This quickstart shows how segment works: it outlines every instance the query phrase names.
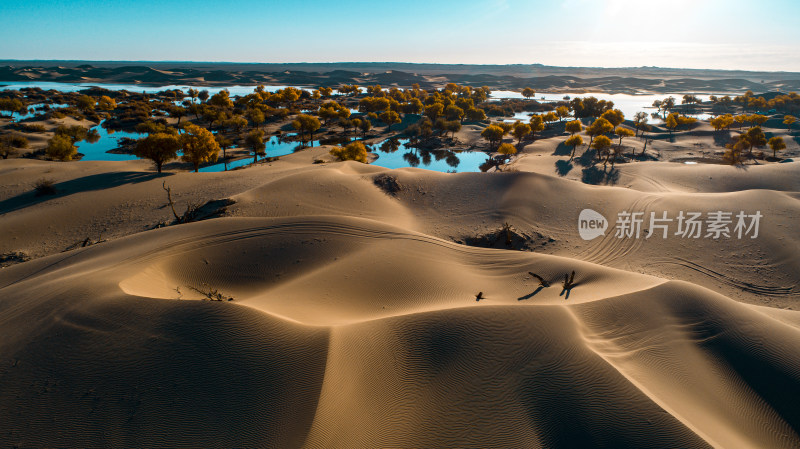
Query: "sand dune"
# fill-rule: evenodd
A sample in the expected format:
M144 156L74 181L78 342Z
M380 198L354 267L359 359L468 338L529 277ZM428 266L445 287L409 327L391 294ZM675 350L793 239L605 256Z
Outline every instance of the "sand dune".
M800 265L797 230L799 163L752 166L732 177L731 167L642 162L621 167L618 185L589 185L549 173L554 163L533 153L518 159L516 172L443 174L416 169L390 170L351 162L310 164L327 150L317 147L266 164L232 172L151 174L145 162L61 164L18 159L3 161L0 253L24 249L36 258L0 271L0 446L45 447L562 447L797 447L800 443L800 354L799 303ZM605 236L586 242L577 235L577 216L586 207L611 217L623 210L676 214L681 210L760 210L764 216L758 239L618 239L610 228ZM177 203L234 200L221 218L152 229L168 217L162 182L172 185ZM28 181L42 176L53 177L60 194L34 198ZM105 243L60 252L87 235L104 234ZM373 181L379 175L394 176L401 189L387 193ZM204 301L196 290L215 289L233 301ZM575 286L563 292L563 277L574 270ZM511 225L512 246L504 245L503 222ZM538 274L551 284L545 288L528 272Z

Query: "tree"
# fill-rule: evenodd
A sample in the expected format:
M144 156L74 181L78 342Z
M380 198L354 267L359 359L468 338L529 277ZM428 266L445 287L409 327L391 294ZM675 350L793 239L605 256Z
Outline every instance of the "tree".
M134 155L140 158L150 159L156 166L158 173L161 173L163 164L177 157L177 152L181 147L181 143L180 139L177 135L164 133L155 133L138 140L134 148Z
M25 107L21 100L14 98L0 98L0 111L6 111L10 113L18 112L22 111Z
M786 145L782 137L776 136L769 139L768 143L769 147L773 150L773 158L776 158L776 153L786 148Z
M76 103L77 106L82 112L87 113L93 111L95 107L95 100L93 97L86 95L81 95L77 98Z
M594 140L591 147L597 150L598 160L602 155L606 155L606 159L604 163L604 168L608 162L611 153L609 150L612 144L611 140L607 136L603 135L598 135Z
M226 149L233 146L233 141L230 139L221 135L222 134L218 134L214 136L223 153L224 170L227 171L227 164Z
M605 134L612 132L614 130L614 126L607 120L605 118L599 117L589 126L585 130L586 134L590 136L590 140L589 145L591 148L593 142L596 137Z
M456 120L446 121L446 127L447 131L452 133L452 138L456 137L455 136L455 133L461 130L462 126L460 121Z
M556 115L558 116L559 120L563 120L565 118L569 116L569 108L566 106L558 106L555 111Z
M762 130L759 126L751 127L743 136L749 148L748 153L752 158L752 151L754 147L762 147L767 144L767 140Z
M313 147L313 133L318 130L322 125L316 117L304 114L298 114L294 121L292 121L292 126L300 132L301 142L303 139L303 137L306 132L310 135L310 139Z
M617 109L611 109L613 110L608 110L602 113L601 117L607 120L615 127L617 127L622 124L624 120L624 116L623 112Z
M752 124L756 126L760 126L764 124L768 119L768 117L764 115L758 114L753 114L749 116L749 120Z
M199 92L197 96L198 98L201 102L204 102L209 99L209 94L208 90L203 90Z
M531 137L535 137L536 132L544 130L544 121L542 116L534 114L531 117L529 121L530 131Z
M455 105L448 105L445 110L444 113L447 120L450 121L456 120L460 122L464 118L465 113L463 109Z
M483 109L472 107L467 109L465 113L467 120L472 121L481 121L486 120L486 115Z
M99 98L97 105L100 110L107 111L111 111L116 108L116 104L115 100L109 97L104 95Z
M535 93L534 89L527 87L522 90L522 96L526 98L527 99L529 99L535 95Z
M197 98L199 91L196 89L190 88L187 91L188 96L190 96L193 104L196 97Z
M424 109L424 115L427 117L433 122L443 113L444 107L441 103L436 103L428 105Z
M512 130L512 135L518 139L518 145L521 144L521 140L531 132L531 126L527 124L518 121L518 122L514 123L514 126Z
M503 143L498 147L497 152L505 156L509 156L517 153L517 149L511 144L507 143Z
M674 114L670 114L670 115L666 117L665 124L665 126L669 129L670 133L671 135L677 127L678 125L677 119L676 119Z
M349 144L343 148L341 147L335 147L330 150L330 154L337 157L342 161L352 160L358 162L367 163L367 152L366 148L362 142L357 141Z
M787 131L790 135L791 133L791 128L792 124L796 122L797 118L791 115L786 115L783 120L783 124L787 125Z
M52 159L63 161L70 161L77 153L77 148L68 136L56 134L53 138L49 140L46 149L46 155Z
M233 108L233 101L230 99L228 90L223 89L217 93L210 97L208 103L213 106L220 108Z
M494 145L500 142L505 134L504 130L500 126L494 125L489 125L481 132L481 136L485 139L490 143L490 149L494 147Z
M253 155L254 159L254 163L257 162L258 155L262 157L266 155L265 150L266 146L263 138L264 134L263 130L258 129L250 132L245 138L245 142L248 147Z
M573 159L576 148L584 143L582 137L579 135L573 135L570 137L563 143L567 146L572 147L572 150L570 156L570 160Z
M206 129L192 124L185 125L185 133L181 135L181 144L183 151L183 160L192 164L195 172L199 172L199 164L210 162L216 162L220 148L212 133Z
M401 122L401 120L398 113L394 111L386 111L379 115L380 120L387 124L387 131L389 131L392 124Z
M582 123L578 120L572 120L574 121L567 122L565 125L565 130L571 134L571 136L573 136L577 133L581 132L583 128L583 127Z
M248 118L252 123L254 128L260 128L261 124L263 124L265 120L265 116L264 112L260 109L256 108L248 109L246 113Z
M183 117L187 116L187 111L184 107L178 106L171 106L168 111L170 115L170 116L175 117L178 119L178 124L180 124Z
M625 137L629 137L634 136L634 132L629 129L619 126L615 129L615 133L619 138L619 143L618 145L621 150L623 138Z
M648 118L648 114L647 113L643 111L639 111L634 114L634 120L635 130L636 128L635 136L637 136L640 128L639 124L643 123L647 123Z
M362 133L362 137L366 137L367 132L372 128L372 124L370 120L366 118L362 119L364 120L359 120L356 126ZM357 119L353 119L354 124Z

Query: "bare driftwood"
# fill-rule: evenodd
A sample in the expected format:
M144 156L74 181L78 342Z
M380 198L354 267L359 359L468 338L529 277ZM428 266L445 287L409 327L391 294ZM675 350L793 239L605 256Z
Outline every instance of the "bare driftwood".
M546 288L550 286L550 283L542 278L542 277L532 272L528 272L529 274L538 280L539 280L540 286Z

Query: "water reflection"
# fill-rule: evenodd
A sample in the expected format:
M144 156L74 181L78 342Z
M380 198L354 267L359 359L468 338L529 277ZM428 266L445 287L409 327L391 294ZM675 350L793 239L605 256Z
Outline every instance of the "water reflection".
M390 138L377 145L373 150L379 157L372 165L393 169L407 167L414 167L443 172L481 172L481 166L492 160L484 152L456 151L442 148L434 149L419 148L409 145L409 139Z

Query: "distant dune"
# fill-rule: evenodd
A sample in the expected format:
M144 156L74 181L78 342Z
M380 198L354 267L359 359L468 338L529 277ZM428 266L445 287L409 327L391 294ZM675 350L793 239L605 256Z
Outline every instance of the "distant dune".
M407 87L416 83L423 87L439 87L450 81L476 86L486 85L494 89L519 89L527 87L554 92L570 92L591 91L615 93L666 93L683 92L708 93L780 90L785 91L800 91L800 73L784 72L759 72L680 69L650 67L636 68L607 68L553 67L537 65L453 65L394 63L265 64L161 62L9 61L0 61L0 81L45 81L142 84L154 86L174 84L216 85L281 84L316 86L334 86L345 84L396 86Z

